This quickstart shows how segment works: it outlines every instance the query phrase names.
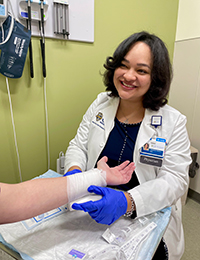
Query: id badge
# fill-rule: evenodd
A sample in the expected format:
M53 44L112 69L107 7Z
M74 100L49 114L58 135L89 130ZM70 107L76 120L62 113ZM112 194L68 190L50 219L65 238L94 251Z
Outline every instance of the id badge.
M150 139L149 142L144 145L141 149L140 154L140 163L141 163L153 166L160 167L162 166L162 164L164 156L166 144L166 139L156 137L158 138L152 139Z

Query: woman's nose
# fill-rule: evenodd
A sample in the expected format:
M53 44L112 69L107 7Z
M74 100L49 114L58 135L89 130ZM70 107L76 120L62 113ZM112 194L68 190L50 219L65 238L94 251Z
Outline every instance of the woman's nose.
M123 76L124 76L125 80L130 81L135 81L137 77L136 76L136 72L134 70L130 69L126 71Z

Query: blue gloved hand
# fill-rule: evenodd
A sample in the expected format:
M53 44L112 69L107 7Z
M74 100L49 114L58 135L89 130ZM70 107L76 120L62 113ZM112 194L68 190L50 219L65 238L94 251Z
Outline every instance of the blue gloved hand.
M90 192L95 193L98 195L102 195L102 199L92 202L94 201L90 201L83 203L74 203L72 206L73 209L78 210L83 210L86 212L88 212L91 217L98 223L110 225L111 224L119 218L126 213L127 207L127 200L124 194L124 192L105 187L100 187L92 185L88 188L89 193Z
M82 172L82 171L78 169L74 169L70 171L65 173L63 176L63 177L71 175L77 173Z

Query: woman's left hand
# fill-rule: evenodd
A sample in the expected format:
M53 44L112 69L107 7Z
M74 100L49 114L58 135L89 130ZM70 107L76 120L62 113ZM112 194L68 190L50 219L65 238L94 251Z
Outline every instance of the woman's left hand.
M73 209L78 210L82 210L89 213L90 216L98 223L110 225L111 224L127 212L127 200L125 194L121 191L117 191L113 189L105 187L100 187L92 185L88 189L89 192L97 194L102 196L102 199L92 202L94 201L90 201L83 203L74 203L72 206Z

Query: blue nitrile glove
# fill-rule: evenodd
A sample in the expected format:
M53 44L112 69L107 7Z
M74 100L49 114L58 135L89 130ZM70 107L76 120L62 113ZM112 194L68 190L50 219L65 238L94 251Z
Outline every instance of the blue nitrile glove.
M102 199L92 202L94 201L90 201L83 203L74 203L72 206L73 209L78 210L83 210L86 212L88 212L91 217L98 223L110 225L111 224L119 218L126 213L127 207L127 200L124 194L124 192L115 190L110 188L91 185L88 189L89 192L95 193L98 195L102 195Z
M70 171L65 173L63 176L63 177L75 174L76 173L82 172L82 171L78 169L74 169Z

